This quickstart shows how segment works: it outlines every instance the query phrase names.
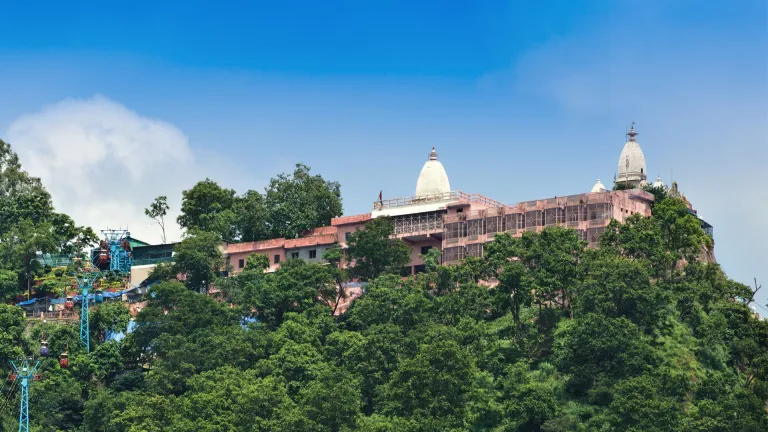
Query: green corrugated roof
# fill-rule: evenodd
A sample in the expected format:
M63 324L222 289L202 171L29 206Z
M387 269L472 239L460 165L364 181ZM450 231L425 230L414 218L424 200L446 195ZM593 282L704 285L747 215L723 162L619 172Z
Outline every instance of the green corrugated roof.
M128 239L129 242L132 248L138 246L149 246L150 244L134 238L129 236Z

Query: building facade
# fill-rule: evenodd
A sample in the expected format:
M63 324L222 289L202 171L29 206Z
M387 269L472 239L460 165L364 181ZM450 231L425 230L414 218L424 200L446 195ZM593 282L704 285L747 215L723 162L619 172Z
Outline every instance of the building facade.
M473 194L451 189L448 176L433 147L418 177L415 196L379 200L372 203L371 213L338 217L333 219L330 226L316 228L298 239L280 239L228 245L228 255L235 272L240 270L245 258L252 253L262 253L270 257L271 270L276 270L281 259L302 259L312 262L322 262L322 253L335 243L346 249L350 233L364 228L367 222L378 217L390 217L394 225L393 237L403 240L411 248L411 261L405 273L417 273L425 271L422 257L432 248L440 249L442 264L455 264L467 257L482 257L487 243L501 232L520 237L524 232L539 232L548 226L561 226L574 229L588 245L594 247L612 218L622 222L630 215L638 213L649 217L654 196L640 188L645 185L646 171L644 156L635 138L637 134L632 126L619 159L619 170L616 180L620 190L609 190L598 180L590 192L568 196L506 204L479 194Z
M451 189L448 176L433 147L419 175L414 196L374 201L370 213L333 218L329 226L314 228L295 240L282 238L224 245L223 249L234 274L242 271L250 254L264 254L270 261L269 271L275 271L287 259L299 259L316 263L322 262L325 251L336 244L345 249L351 233L363 229L368 221L381 217L390 217L394 224L393 237L401 239L411 248L411 261L404 273L417 273L425 271L423 257L432 248L440 249L442 264L455 264L467 257L482 257L487 243L492 241L497 234L505 233L518 237L527 232L539 232L549 226L561 226L574 229L590 247L596 246L607 225L614 219L622 223L632 214L650 215L654 196L641 188L646 185L647 172L644 155L636 138L637 134L633 123L619 158L618 172L615 178L616 190L609 190L598 180L589 192L573 195L506 204L479 194L473 194ZM711 236L712 226L702 220L702 225ZM652 185L667 189L659 177ZM678 196L677 185L673 184L670 195ZM688 204L693 214L695 210Z

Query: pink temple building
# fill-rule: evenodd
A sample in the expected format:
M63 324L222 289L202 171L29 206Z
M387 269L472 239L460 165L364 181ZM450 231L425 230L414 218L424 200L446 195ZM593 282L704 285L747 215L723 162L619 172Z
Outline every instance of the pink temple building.
M330 226L315 228L298 239L280 239L227 245L228 260L236 272L241 270L248 255L261 252L269 257L272 272L286 259L302 259L312 262L321 262L324 251L337 243L344 249L350 233L364 228L366 222L379 217L391 217L394 223L394 237L401 239L411 247L411 262L405 273L424 272L424 263L421 257L434 247L440 250L443 265L457 263L468 256L481 257L484 253L485 245L501 232L520 237L526 231L538 232L549 226L562 226L574 229L589 246L595 246L605 228L613 218L622 222L631 214L650 215L654 196L641 188L646 185L646 170L644 156L635 138L637 134L632 126L619 160L616 184L624 186L623 190L608 191L598 179L591 192L508 204L477 194L473 194L451 189L447 174L433 147L419 175L414 196L394 199L382 199L373 203L370 213L333 218ZM658 178L653 186L666 187ZM711 226L702 221L703 226L711 233Z

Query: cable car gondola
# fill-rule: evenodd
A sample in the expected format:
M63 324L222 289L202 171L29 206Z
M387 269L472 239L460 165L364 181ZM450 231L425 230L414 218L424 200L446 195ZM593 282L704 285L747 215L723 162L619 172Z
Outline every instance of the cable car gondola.
M61 368L68 368L69 364L68 356L67 352L65 352L60 355L59 364Z
M104 291L98 290L94 292L94 302L97 303L102 303L104 299L103 292Z
M70 311L74 309L74 301L73 297L67 297L67 298L64 304L65 309L70 310Z
M49 350L47 344L47 339L46 335L45 328L43 328L42 340L41 341L40 355L44 357L49 355ZM47 320L43 320L43 325L47 324Z

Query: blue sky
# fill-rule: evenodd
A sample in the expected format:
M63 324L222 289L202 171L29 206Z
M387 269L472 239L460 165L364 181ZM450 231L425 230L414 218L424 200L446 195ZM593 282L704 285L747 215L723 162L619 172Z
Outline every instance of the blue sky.
M455 189L484 194L507 203L587 191L599 177L608 185L615 172L627 125L635 120L650 176L676 180L702 215L715 226L717 258L731 276L747 284L754 276L768 284L768 231L764 224L768 195L764 186L768 160L768 39L766 3L761 0L721 1L613 1L341 2L159 2L137 1L105 8L102 2L4 2L0 43L0 135L17 149L30 171L43 177L61 209L96 227L126 225L142 237L158 237L142 210L155 194L167 194L178 210L180 192L206 176L239 190L261 189L270 177L302 161L327 178L341 181L346 214L367 211L381 189L387 197L412 195L418 173L432 145L436 146Z

